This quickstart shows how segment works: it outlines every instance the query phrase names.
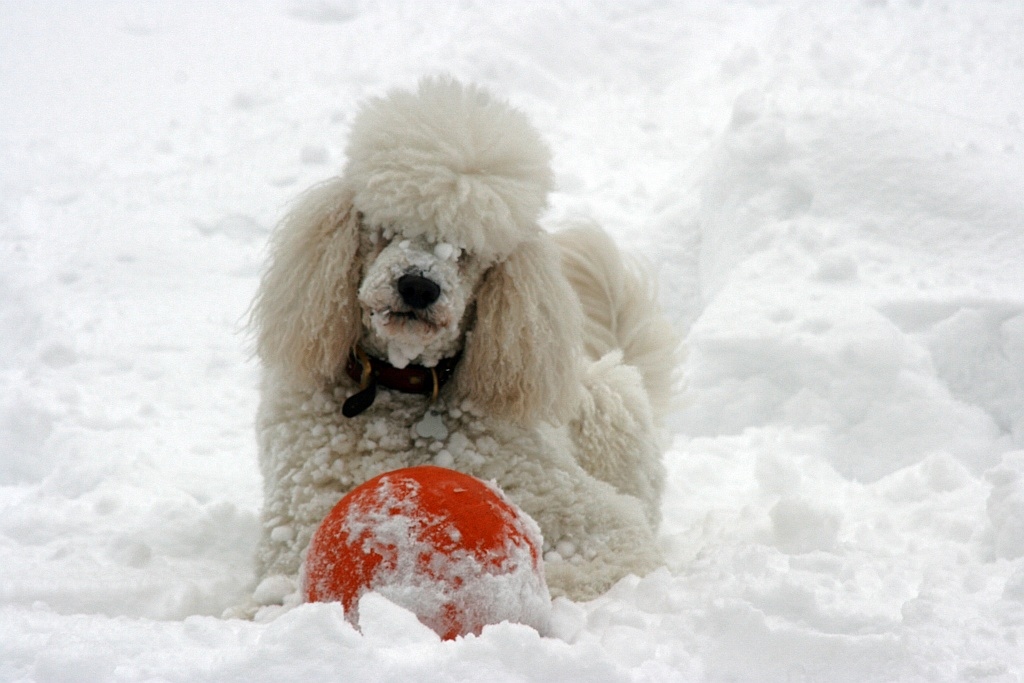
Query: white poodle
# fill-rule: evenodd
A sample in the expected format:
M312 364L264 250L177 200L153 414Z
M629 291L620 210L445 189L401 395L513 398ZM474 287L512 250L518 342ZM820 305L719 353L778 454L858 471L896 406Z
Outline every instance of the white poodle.
M552 183L548 149L523 115L479 88L444 79L426 79L415 92L398 91L366 103L353 123L344 173L308 191L279 226L253 311L258 353L265 369L257 429L264 488L263 534L257 552L258 587L249 609L296 601L300 568L311 535L329 510L351 488L385 471L431 463L493 481L540 525L544 539L546 576L552 593L580 600L598 596L624 575L647 573L662 563L655 538L663 483L662 436L657 424L670 399L676 343L670 327L657 311L646 279L624 263L611 241L595 227L577 225L552 237L536 224Z

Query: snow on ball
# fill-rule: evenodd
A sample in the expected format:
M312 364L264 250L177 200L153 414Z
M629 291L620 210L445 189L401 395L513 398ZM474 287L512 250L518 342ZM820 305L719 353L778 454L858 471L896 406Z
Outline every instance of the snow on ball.
M410 611L445 639L480 632L485 625L507 621L526 624L546 633L552 604L542 568L540 530L536 523L491 486L473 477L441 467L421 466L387 472L353 489L329 513L312 538L306 559L303 583L307 601L340 601L349 620L357 624L359 597L373 590Z

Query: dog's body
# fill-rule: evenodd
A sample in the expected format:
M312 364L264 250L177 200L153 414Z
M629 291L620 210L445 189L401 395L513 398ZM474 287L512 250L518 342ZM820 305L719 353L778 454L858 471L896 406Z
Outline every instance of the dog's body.
M257 428L264 488L263 535L257 553L259 586L252 607L282 601L294 588L310 536L333 505L350 489L382 472L420 464L437 464L492 481L539 523L544 537L547 580L553 594L584 600L600 594L623 575L647 573L662 562L655 540L663 478L658 420L668 405L676 342L638 271L625 265L609 239L596 228L579 226L550 237L536 226L551 183L547 149L522 115L478 89L445 80L426 80L415 93L398 91L367 105L353 124L345 173L307 193L281 225L253 312L264 376ZM377 385L371 367L430 385L420 394Z

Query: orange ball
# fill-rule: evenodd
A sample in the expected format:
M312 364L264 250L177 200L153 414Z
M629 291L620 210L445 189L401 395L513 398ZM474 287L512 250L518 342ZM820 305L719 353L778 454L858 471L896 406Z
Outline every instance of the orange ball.
M341 601L349 620L356 623L359 597L374 590L411 611L446 640L471 633L479 634L484 625L509 620L546 630L550 614L550 597L543 574L540 531L535 522L493 488L478 479L449 469L429 465L387 472L353 489L332 509L313 536L306 559L304 581L306 601Z

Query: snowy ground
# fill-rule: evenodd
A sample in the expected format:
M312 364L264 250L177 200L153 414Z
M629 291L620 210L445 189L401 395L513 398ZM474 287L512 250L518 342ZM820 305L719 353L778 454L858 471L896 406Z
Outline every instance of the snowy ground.
M1024 7L1021 3L915 0L828 2L387 2L320 0L269 2L20 2L0 1L0 681L561 680L624 681L1016 681L1024 678ZM297 191L339 170L348 123L357 100L442 70L490 86L528 112L553 147L559 188L550 215L586 209L659 270L664 303L688 340L687 391L674 418L663 539L671 566L648 577L626 579L593 604L556 603L556 638L507 624L446 644L382 598L364 603L361 634L346 624L337 605L305 605L266 625L216 617L249 589L260 498L252 431L256 370L241 330L270 229Z

